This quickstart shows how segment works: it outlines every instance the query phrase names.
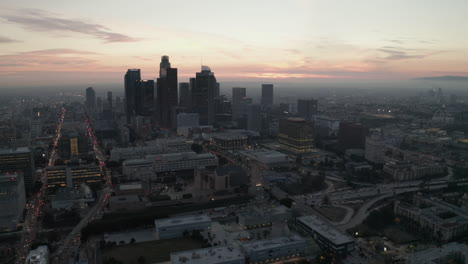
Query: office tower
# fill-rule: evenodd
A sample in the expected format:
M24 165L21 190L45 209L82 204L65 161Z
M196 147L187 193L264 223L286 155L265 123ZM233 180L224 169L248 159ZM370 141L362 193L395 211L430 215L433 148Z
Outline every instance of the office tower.
M262 85L261 104L265 106L272 105L273 105L273 84L262 84Z
M101 97L97 97L96 104L96 112L98 113L102 113L103 109L103 101Z
M171 68L168 56L162 56L160 66L160 76L157 80L157 103L159 119L159 125L164 128L175 128L175 124L172 122L173 118L171 118L172 108L178 105L178 101L177 68Z
M126 100L125 110L127 118L127 123L131 123L131 117L135 115L136 111L135 97L136 91L136 86L141 79L141 76L140 69L128 69L127 73L126 73L124 78L125 94L125 102Z
M136 88L135 99L136 105L135 109L136 115L143 116L152 116L154 109L154 90L155 84L153 80L141 80L137 82Z
M312 149L313 137L312 130L312 126L311 122L302 118L290 118L286 119L281 119L279 123L279 131L278 140L281 145L283 149L291 151L295 153L309 153Z
M34 180L33 176L34 170L34 162L33 155L30 149L26 147L20 147L22 148L10 149L0 149L0 172L7 172L22 171L23 173L24 185L27 192L31 191L34 186Z
M88 87L86 90L86 100L85 105L86 111L90 113L94 113L96 109L96 95L94 90L92 87Z
M200 115L200 125L212 125L214 122L215 113L214 108L214 101L216 90L216 79L214 74L208 66L202 66L201 72L196 73L196 77L190 79L190 83L192 95L192 110Z
M317 107L318 101L314 99L300 99L298 100L297 109L298 115L301 117L309 120L312 119L313 115L317 114Z
M340 122L339 126L338 139L338 143L339 149L343 151L347 149L365 149L365 144L366 137L369 132L369 128L359 123L347 122Z
M246 96L246 88L237 87L233 87L232 90L232 104L231 102L232 108L232 116L233 120L237 120L237 119L242 117L243 114L245 114L242 104L242 102Z
M245 96L246 98L246 88L237 87L233 87L232 90L232 104L234 105L239 103Z
M257 104L249 104L247 108L247 129L253 131L260 132L262 128L262 126L261 105Z
M0 231L12 231L17 229L18 222L21 220L26 202L25 190L23 173L18 171L13 172L4 172L0 173Z
M107 102L108 106L111 111L113 110L113 100L112 91L108 91L107 94Z
M220 96L220 83L217 82L215 88L215 92L214 96L216 97Z
M383 164L385 161L384 157L385 149L385 141L382 134L378 133L377 133L370 136L366 137L365 144L365 159L375 164Z
M183 83L179 83L179 106L182 107L189 109L191 105L191 98L190 87L190 83L186 82L181 82Z

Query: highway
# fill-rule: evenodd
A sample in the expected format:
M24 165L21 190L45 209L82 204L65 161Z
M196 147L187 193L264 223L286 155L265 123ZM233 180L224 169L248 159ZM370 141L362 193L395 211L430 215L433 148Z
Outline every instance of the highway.
M112 191L111 175L105 164L105 157L100 148L96 137L93 130L92 125L87 115L85 113L85 120L87 124L88 134L93 143L93 147L96 158L97 158L107 186L100 192L99 197L93 207L88 212L67 236L62 242L60 246L53 255L52 259L55 259L56 263L68 263L69 258L73 256L78 250L80 243L81 230L90 222L98 218L109 201Z
M41 227L42 223L38 219L42 212L42 208L44 204L43 200L44 200L46 194L47 186L47 177L46 172L44 169L41 175L41 179L42 185L38 193L33 196L29 202L27 206L27 212L25 218L24 225L24 229L22 235L21 241L18 247L17 262L19 264L23 264L31 248L31 243L36 237L38 231ZM49 157L48 166L53 166L55 162L57 145L59 140L61 136L61 129L64 119L66 110L63 107L62 110L61 115L56 129L56 133L53 139L53 146L52 151Z

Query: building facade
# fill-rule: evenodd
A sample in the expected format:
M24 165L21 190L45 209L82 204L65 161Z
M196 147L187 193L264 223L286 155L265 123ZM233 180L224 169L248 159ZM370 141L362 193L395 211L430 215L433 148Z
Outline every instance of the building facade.
M290 118L286 119L281 119L279 123L279 129L278 140L282 147L286 150L296 153L307 153L311 151L313 143L312 128L312 124L308 121L304 119L300 118Z
M196 77L190 79L190 83L192 98L192 111L199 114L200 120L200 125L211 125L215 122L215 117L214 100L216 97L217 89L218 85L214 74L208 66L202 66L201 72L196 73Z
M157 103L159 118L159 125L164 128L174 129L177 124L173 124L172 120L176 120L171 117L172 109L178 105L178 91L177 72L177 68L171 68L168 56L162 56L160 66L160 76L157 80Z
M22 217L26 202L26 197L23 176L23 172L13 172L9 173L1 173L0 176L0 231L12 231L17 229L17 226Z
M262 84L261 99L261 104L264 106L269 106L273 105L273 94L274 96L273 89L273 84Z
M211 219L206 215L195 215L197 216L174 217L172 218L158 219L154 221L157 239L167 239L181 237L183 236L184 232L191 232L194 230L206 230L211 228Z

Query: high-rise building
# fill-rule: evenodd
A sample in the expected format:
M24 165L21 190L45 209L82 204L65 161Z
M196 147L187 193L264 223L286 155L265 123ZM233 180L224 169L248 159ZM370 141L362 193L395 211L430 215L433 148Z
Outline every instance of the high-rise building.
M86 100L85 104L86 110L87 111L90 113L94 113L96 110L96 95L94 90L92 87L88 87L86 90Z
M23 174L22 172L17 171L15 172L6 172L0 173L0 231L9 231L16 230L18 222L20 221L25 206L26 200L24 181Z
M240 103L245 96L246 98L246 88L238 87L233 87L232 90L232 105Z
M247 108L247 129L253 131L260 132L262 129L262 122L261 109L261 105L257 104L249 104Z
M97 97L96 104L96 112L98 113L102 113L103 109L103 101L101 97Z
M109 110L111 110L112 112L113 108L113 96L112 91L108 91L107 94L107 102Z
M154 110L154 90L155 84L153 80L140 80L137 85L137 88L135 96L136 108L135 106L136 114L136 115L145 116L150 116L153 114Z
M265 106L272 105L273 103L273 84L262 84L262 85L261 104Z
M128 69L127 73L126 73L124 78L125 94L125 98L126 104L125 108L127 119L127 123L131 123L131 117L135 115L136 111L136 99L135 101L137 86L138 82L141 80L141 76L140 69Z
M298 115L301 117L309 120L312 119L313 115L317 114L317 107L318 101L314 99L299 99L298 102L297 107Z
M179 106L182 107L189 109L191 105L191 98L190 87L190 83L186 82L181 82L183 83L179 83Z
M348 122L344 121L339 123L338 142L339 148L343 151L347 149L364 149L365 147L366 136L367 136L369 132L369 128L359 123Z
M21 171L23 172L24 184L26 191L32 190L34 186L34 180L33 176L34 170L34 162L33 155L30 149L26 147L20 147L22 148L10 149L0 149L0 172L8 172Z
M245 110L243 106L243 102L246 97L246 88L238 87L233 87L232 90L232 101L231 105L232 109L232 116L233 120L236 120L242 117L243 114L245 114Z
M279 123L279 131L278 140L284 149L291 151L295 153L306 153L311 151L313 142L312 126L311 122L302 118L290 118L286 119L281 119Z
M175 128L176 124L171 121L176 118L172 118L171 113L173 112L172 108L178 105L178 93L177 68L171 68L168 56L162 56L160 66L160 76L157 80L157 103L159 119L159 126L166 128Z
M196 77L190 79L190 83L192 95L192 108L193 112L198 113L200 118L200 125L211 125L214 123L215 115L214 102L216 91L217 83L214 74L208 66L202 66L201 72L196 73Z

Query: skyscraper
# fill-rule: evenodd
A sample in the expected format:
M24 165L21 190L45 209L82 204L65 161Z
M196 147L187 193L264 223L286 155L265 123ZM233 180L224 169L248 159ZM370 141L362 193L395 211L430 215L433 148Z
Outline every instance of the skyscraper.
M214 74L208 66L202 66L201 72L196 73L196 77L190 79L190 83L192 95L192 110L200 115L200 125L212 125L214 122L215 113L214 108L214 100L216 92L217 83Z
M108 107L112 112L113 106L113 98L112 91L108 91L107 94L107 103Z
M131 119L131 117L135 115L136 111L135 97L136 93L136 89L137 81L141 81L141 76L140 69L128 69L127 73L126 73L124 78L125 94L126 104L125 109L127 117L127 123L130 123Z
M137 115L144 116L151 116L154 111L154 88L155 84L153 80L141 80L137 83L136 88L135 99L136 105L135 109Z
M262 84L262 91L261 100L261 104L265 106L272 105L273 103L273 84Z
M262 122L261 109L261 105L257 104L249 104L247 108L247 129L253 131L260 132L262 129Z
M183 83L179 83L179 106L182 107L186 108L190 108L191 104L191 98L190 87L190 83L186 82L181 82Z
M300 117L310 120L311 119L313 115L317 114L317 109L318 101L314 99L299 99L298 101L297 110Z
M237 87L233 87L232 90L232 106L231 104L232 110L232 116L233 120L240 118L244 113L245 115L244 110L242 104L243 101L246 96L246 88Z
M166 128L175 128L176 124L171 121L176 118L171 118L172 108L177 106L178 102L177 68L171 68L168 56L162 56L160 66L160 76L157 80L157 103L159 119L159 126Z
M94 90L92 87L88 87L86 90L86 100L85 107L87 112L90 113L94 113L96 110L96 95Z

